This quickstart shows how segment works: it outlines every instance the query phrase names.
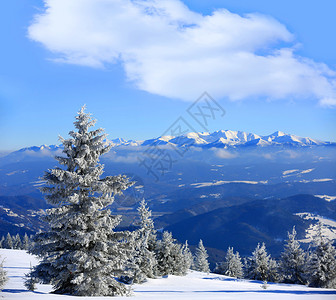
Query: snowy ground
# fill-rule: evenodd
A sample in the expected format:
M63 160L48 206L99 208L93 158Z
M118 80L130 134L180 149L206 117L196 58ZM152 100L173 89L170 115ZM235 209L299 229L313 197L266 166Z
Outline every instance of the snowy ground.
M208 274L196 272L190 272L187 276L183 277L173 276L168 276L167 278L153 279L144 284L134 286L134 294L132 298L141 299L200 299L204 300L211 299L336 299L336 290L310 288L298 285L273 284L269 284L266 290L260 287L262 282L242 280L237 280L227 277L215 274ZM30 263L34 264L38 261L33 257L22 250L14 250L0 249L0 254L5 260L4 264L9 276L9 281L0 294L0 299L48 299L56 299L60 300L71 299L102 299L102 297L78 297L48 294L52 288L47 285L38 285L36 292L30 292L26 290L23 284L23 275L28 272ZM105 297L109 299L121 299L118 297Z

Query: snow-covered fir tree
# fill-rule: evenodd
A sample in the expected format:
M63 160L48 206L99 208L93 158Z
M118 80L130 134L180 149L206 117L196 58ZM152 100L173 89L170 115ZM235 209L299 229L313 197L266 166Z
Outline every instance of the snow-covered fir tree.
M4 240L3 244L5 249L13 249L13 240L11 235L9 234L11 233L7 233L6 239Z
M140 220L139 225L140 227L135 233L133 263L130 268L133 268L133 276L132 281L135 283L141 283L147 280L145 278L155 278L157 263L153 249L153 245L156 241L156 234L153 221L151 218L151 212L147 206L146 201L143 199L140 203L140 205L137 210L139 214Z
M182 247L182 251L184 259L184 263L186 267L187 270L191 269L193 265L193 256L190 250L188 245L188 241L185 241L185 242Z
M35 243L34 240L34 236L32 233L29 237L29 245L28 250L31 248L29 247L33 247Z
M269 277L268 281L275 282L280 282L281 280L281 275L279 273L279 267L278 262L270 257L269 263L269 267L268 271Z
M203 244L202 240L200 240L197 248L196 249L194 263L194 269L197 271L209 273L210 272L208 260L208 255L206 250Z
M0 255L0 290L2 289L8 280L7 273L4 269L3 266L3 261Z
M3 235L0 240L0 248L4 248L3 244L5 239Z
M29 249L29 238L26 232L25 234L22 241L22 249L27 250Z
M124 266L131 252L129 241L131 237L130 233L113 231L120 222L122 217L112 214L107 207L113 203L115 195L120 194L131 184L124 175L101 177L104 166L99 163L100 156L109 151L111 146L106 143L106 134L103 134L103 129L89 130L96 122L89 114L85 113L85 106L78 113L74 123L76 131L69 131L70 139L60 138L64 148L63 150L64 156L55 157L62 166L47 171L43 177L46 183L41 190L45 195L47 202L55 207L47 210L44 219L50 226L49 231L38 233L34 238L34 244L30 251L41 259L40 263L34 268L32 276L41 282L50 282L53 286L55 293L68 294L82 296L110 296L127 294L128 290L124 284L115 279L121 275L125 275Z
M167 231L164 231L162 239L157 242L156 250L157 270L157 275L161 276L168 275L180 275L178 276L186 275L187 271L187 267L184 262L184 257L181 246L173 238L171 233Z
M232 247L229 247L226 254L225 261L216 265L216 267L215 272L228 276L236 278L242 278L243 276L243 265L240 256L238 252L234 253Z
M306 282L305 277L305 271L306 255L302 248L301 249L300 244L296 239L297 234L294 225L292 232L288 232L288 239L285 245L285 249L281 256L279 267L280 272L284 282L290 283L305 284Z
M157 241L157 233L154 227L154 223L152 217L152 213L149 209L145 200L143 199L140 203L140 204L137 210L140 218L139 226L141 230L141 231L146 232L148 247L149 251L154 252L156 247Z
M336 250L329 240L323 236L322 229L322 225L320 221L318 224L317 237L316 235L315 239L316 246L310 257L307 269L306 270L309 275L309 285L315 287L332 288L336 288Z
M22 249L22 244L21 239L19 234L17 234L17 235L13 237L13 248L16 249Z
M245 261L246 277L250 279L266 281L278 281L277 267L277 263L267 253L266 247L264 243L260 246L259 242L257 246L253 252L251 257L247 258Z

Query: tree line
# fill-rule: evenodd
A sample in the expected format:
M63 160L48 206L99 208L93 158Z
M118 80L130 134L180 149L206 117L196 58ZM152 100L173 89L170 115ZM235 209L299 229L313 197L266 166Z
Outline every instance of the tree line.
M297 233L294 226L291 232L288 232L288 237L283 251L278 262L268 254L264 243L258 244L250 257L242 259L238 252L234 253L233 248L228 248L224 262L216 264L215 272L221 274L237 278L243 278L266 281L308 285L313 287L336 288L336 250L329 239L323 236L322 231L322 225L319 221L316 235L313 242L309 247L307 251L303 250L299 242L296 238Z
M0 248L7 249L13 249L28 250L31 242L30 239L32 236L32 234L29 238L26 232L24 236L21 236L18 234L12 236L10 233L7 233L6 237L2 236L0 240Z

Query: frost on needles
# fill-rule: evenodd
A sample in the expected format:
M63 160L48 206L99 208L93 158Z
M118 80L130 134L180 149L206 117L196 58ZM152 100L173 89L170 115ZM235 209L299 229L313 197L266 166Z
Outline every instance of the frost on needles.
M130 242L133 238L130 232L114 232L114 228L122 221L120 216L111 215L110 210L106 208L113 203L115 195L120 194L132 184L124 175L102 177L104 166L99 161L100 156L108 152L111 148L106 142L106 134L103 133L103 129L89 130L97 122L85 110L85 106L79 111L74 123L76 131L69 131L70 139L59 138L64 147L64 156L57 156L57 160L62 167L56 167L47 171L43 177L46 183L41 190L45 195L47 202L55 207L47 210L44 219L50 226L50 230L38 233L35 237L35 245L30 251L41 259L40 264L35 267L32 274L39 282L52 284L55 293L83 296L110 296L127 294L128 290L124 284L117 280L120 276L127 276L124 271L132 253Z

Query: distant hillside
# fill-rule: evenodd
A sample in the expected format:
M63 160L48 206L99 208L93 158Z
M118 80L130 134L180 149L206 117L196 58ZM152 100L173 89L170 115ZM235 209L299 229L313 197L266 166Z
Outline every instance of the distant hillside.
M47 224L41 222L39 218L43 212L42 210L49 207L44 200L38 198L34 198L29 196L22 195L20 196L0 196L0 237L6 235L8 231L9 233L14 234L18 233L22 235L25 233L30 234L34 233L40 229L46 228Z
M336 220L336 202L329 202L317 197L309 195L297 195L283 199L257 200L227 207L223 207L193 216L187 217L187 211L193 211L193 206L189 209L184 210L184 215L181 211L168 215L166 215L158 219L159 222L172 223L164 229L173 232L173 235L181 241L188 240L189 244L196 245L201 238L205 245L211 248L216 248L220 250L226 250L228 246L232 246L243 255L249 255L254 249L259 242L265 242L270 252L275 256L279 255L283 248L284 241L287 237L287 233L295 224L299 239L304 239L306 235L306 231L310 225L316 223L318 220L310 219L305 219L295 214L306 212ZM328 227L335 231L336 227Z

